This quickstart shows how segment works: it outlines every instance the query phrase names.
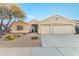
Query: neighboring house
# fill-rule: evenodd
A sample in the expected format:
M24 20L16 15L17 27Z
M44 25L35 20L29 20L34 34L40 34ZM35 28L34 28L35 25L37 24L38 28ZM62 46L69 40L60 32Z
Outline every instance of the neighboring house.
M29 24L25 22L20 20L21 21L17 21L13 23L11 29L12 33L28 33L29 31Z

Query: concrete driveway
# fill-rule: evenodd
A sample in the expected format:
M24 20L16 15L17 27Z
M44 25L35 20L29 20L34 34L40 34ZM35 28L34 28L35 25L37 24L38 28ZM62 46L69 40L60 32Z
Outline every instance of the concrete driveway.
M43 47L79 47L79 34L41 34L42 44Z

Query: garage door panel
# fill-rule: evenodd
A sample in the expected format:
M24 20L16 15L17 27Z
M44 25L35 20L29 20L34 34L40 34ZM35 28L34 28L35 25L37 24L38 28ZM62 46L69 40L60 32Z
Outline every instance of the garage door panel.
M53 33L72 33L72 26L53 26L52 31L53 29Z
M41 33L50 33L50 26L42 26L40 27Z

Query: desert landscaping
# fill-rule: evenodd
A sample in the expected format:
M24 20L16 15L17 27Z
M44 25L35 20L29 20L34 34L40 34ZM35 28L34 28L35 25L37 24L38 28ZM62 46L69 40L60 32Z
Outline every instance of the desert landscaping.
M0 47L6 47L4 48L8 47L6 48L17 47L41 47L42 46L41 37L40 39L40 34L32 33L28 34L15 34L20 36L15 38L17 39L13 40L7 40L4 38L0 39ZM35 34L37 38L38 37L37 39L32 39L32 38Z

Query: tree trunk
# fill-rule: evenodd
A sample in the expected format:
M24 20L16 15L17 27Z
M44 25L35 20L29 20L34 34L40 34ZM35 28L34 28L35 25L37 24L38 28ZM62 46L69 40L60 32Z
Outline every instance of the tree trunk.
M11 22L11 18L10 16L8 23L7 23L3 32L6 32L7 29L10 22Z
M7 24L4 31L5 32L11 28L13 22L14 23L16 21L16 17L15 17L14 21L9 25L9 23L11 22L11 18L10 21ZM9 25L9 26L8 25Z
M2 30L3 22L4 19L1 19L0 30L0 38L2 38L3 34L2 36L3 32L3 28Z

